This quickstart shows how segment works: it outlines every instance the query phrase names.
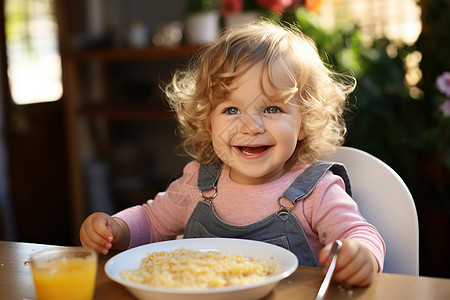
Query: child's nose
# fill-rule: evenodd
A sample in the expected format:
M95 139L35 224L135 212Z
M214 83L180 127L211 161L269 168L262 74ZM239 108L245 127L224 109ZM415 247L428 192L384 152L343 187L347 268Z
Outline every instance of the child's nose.
M242 120L241 132L254 135L258 134L261 134L265 132L265 128L262 116L258 114L254 114L248 113L250 114L244 114Z

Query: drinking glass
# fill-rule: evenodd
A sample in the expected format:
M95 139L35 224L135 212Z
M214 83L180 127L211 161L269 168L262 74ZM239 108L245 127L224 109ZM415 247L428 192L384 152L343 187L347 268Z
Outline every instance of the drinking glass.
M92 300L94 293L97 269L97 253L90 249L85 249L81 247L59 247L41 251L31 256L31 268L38 300L59 300L63 299L68 300L72 299L83 300Z

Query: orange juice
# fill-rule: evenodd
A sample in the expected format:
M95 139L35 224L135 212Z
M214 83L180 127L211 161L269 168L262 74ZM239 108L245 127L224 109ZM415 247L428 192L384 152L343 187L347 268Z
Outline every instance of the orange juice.
M58 248L44 251L33 256L31 260L32 272L34 280L37 297L40 300L68 300L72 299L83 300L92 300L94 291L97 267L97 255L93 251L76 247L71 248Z

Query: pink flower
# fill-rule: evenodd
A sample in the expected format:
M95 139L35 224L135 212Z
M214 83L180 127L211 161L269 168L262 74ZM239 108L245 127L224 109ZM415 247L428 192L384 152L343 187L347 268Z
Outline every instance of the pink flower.
M220 5L221 10L223 15L225 15L225 16L234 14L242 12L243 8L243 4L242 0L221 0Z
M436 78L436 85L440 92L441 92L447 96L448 97L450 97L450 72L445 72Z
M294 4L295 0L256 0L257 4L273 12L284 13L288 7L289 7Z
M439 107L445 118L446 117L450 117L450 99L447 100L440 105L440 107Z

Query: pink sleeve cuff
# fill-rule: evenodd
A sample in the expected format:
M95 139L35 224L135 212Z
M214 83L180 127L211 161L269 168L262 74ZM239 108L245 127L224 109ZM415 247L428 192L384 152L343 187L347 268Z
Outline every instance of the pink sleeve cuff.
M142 210L138 206L134 207L131 207L120 212L112 216L122 219L126 223L129 228L130 234L130 241L128 249L138 246L150 243L150 226L148 223L148 218L143 210Z

